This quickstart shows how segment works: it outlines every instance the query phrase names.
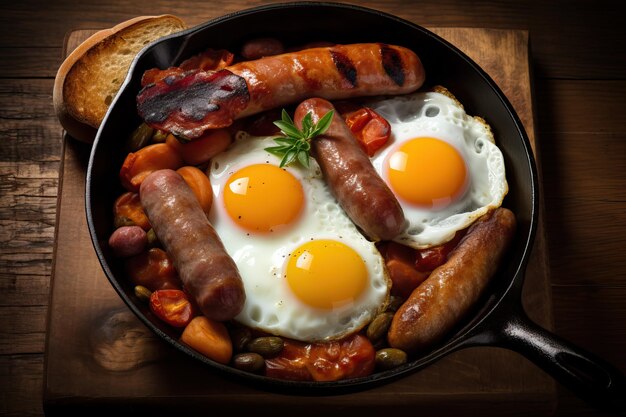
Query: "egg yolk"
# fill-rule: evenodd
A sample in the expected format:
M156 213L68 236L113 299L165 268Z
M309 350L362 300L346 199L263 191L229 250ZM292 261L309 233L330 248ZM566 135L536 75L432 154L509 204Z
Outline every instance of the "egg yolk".
M427 137L419 137L405 142L392 152L387 161L387 174L390 186L396 195L407 202L416 205L436 209L445 207L463 195L467 187L467 169L463 158L455 148L446 142L438 139Z
M301 183L288 171L271 164L256 164L245 167L236 172L228 179L224 191L224 204L227 212L233 221L241 227L250 231L260 233L272 232L283 226L288 225L297 219L304 205L304 194Z
M368 273L363 259L351 248L343 243L331 240L313 240L302 245L290 255L286 268L286 279L292 291L298 299L312 307L329 310L351 303L363 292L368 282Z

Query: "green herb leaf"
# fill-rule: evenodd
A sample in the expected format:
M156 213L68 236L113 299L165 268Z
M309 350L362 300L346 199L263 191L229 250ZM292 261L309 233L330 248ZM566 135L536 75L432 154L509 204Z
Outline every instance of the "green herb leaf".
M280 145L284 145L289 146L293 145L296 140L292 139L293 138L281 137L278 137L274 138L275 143L279 144Z
M296 159L298 151L296 149L292 148L285 152L285 153L282 160L281 159L280 166L281 168L285 166L290 164Z
M274 146L276 147L271 147L265 148L266 151L276 156L281 157L292 147L284 146Z
M295 124L292 119L289 115L287 111L284 109L282 109L281 114L281 120L286 123L295 126Z
M274 123L283 133L289 137L298 138L303 138L302 134L295 125L282 121L275 121Z
M310 112L306 114L302 120L302 131L304 135L304 137L309 137L310 134L313 127L312 116Z
M314 130L311 134L312 137L314 137L324 133L327 131L331 124L333 116L333 111L329 112L320 119L316 125Z
M297 159L300 164L307 168L309 168L309 154L307 151L303 150L302 150L297 153Z
M286 136L274 138L274 142L279 146L274 146L265 148L266 151L281 158L280 167L283 167L296 161L306 168L310 166L309 162L311 145L310 143L313 138L322 134L327 131L331 124L334 114L332 110L325 114L317 123L313 123L311 111L302 118L302 130L297 127L285 109L281 111L281 120L273 122L281 131Z

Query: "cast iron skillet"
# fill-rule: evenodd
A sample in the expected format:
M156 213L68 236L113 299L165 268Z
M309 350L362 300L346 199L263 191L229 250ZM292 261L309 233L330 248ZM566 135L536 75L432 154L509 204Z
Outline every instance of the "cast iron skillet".
M390 15L356 6L324 3L294 3L266 6L230 14L161 40L145 48L134 61L130 73L98 132L89 163L86 188L86 207L89 229L98 258L110 282L131 310L155 333L180 350L222 372L260 388L292 393L332 394L364 389L389 382L420 369L461 348L480 345L500 346L520 352L581 396L598 405L607 407L615 403L624 386L622 374L609 365L541 328L528 319L521 304L521 293L525 269L536 230L538 201L537 172L527 137L519 120L507 99L486 73L455 47L423 28ZM135 297L132 285L122 272L121 263L109 251L106 243L113 229L111 210L114 201L123 191L117 181L119 169L124 158L123 142L140 121L136 113L135 97L140 88L140 77L145 70L155 67L166 68L210 47L237 51L245 40L261 36L274 36L293 46L310 41L330 41L338 43L365 42L382 42L402 45L416 51L424 64L427 76L426 85L444 85L457 96L470 114L484 116L490 124L505 157L510 191L504 204L516 214L519 227L513 246L488 291L471 315L444 341L425 354L396 369L357 379L324 383L281 381L247 373L213 362L178 342L176 334L159 320Z

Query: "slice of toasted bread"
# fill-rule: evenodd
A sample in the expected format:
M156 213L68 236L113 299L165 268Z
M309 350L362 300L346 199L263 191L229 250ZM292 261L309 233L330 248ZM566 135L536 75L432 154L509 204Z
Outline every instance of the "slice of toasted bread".
M187 28L182 20L172 15L161 15L159 16L140 16L121 23L112 28L97 32L82 43L68 56L58 70L54 85L53 100L56 113L62 125L71 136L81 141L92 142L96 132L108 108L126 77L130 64L139 51L147 44L162 37Z

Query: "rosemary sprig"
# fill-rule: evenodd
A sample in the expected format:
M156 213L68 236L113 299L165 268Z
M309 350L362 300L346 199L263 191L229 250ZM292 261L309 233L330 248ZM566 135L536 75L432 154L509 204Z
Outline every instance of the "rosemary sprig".
M310 151L311 147L310 143L313 138L325 132L329 127L332 121L334 114L332 110L325 114L317 123L313 124L311 112L307 113L302 121L302 130L297 127L285 109L283 109L281 115L281 120L273 122L281 131L285 136L278 137L274 139L276 146L265 148L266 151L281 158L280 167L283 167L296 161L308 169L309 165Z

